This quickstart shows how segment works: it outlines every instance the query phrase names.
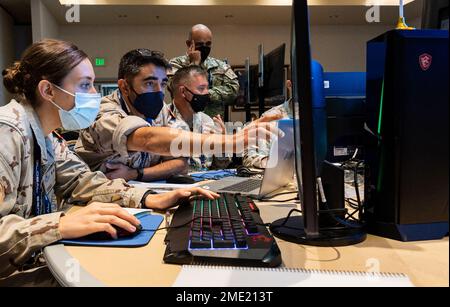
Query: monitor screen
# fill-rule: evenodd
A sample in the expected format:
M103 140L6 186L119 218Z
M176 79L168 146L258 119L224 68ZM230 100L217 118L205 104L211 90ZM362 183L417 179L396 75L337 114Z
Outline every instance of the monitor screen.
M250 72L249 70L250 75L250 79L249 77L250 83L250 102L254 104L257 104L258 98L258 80L259 72L258 65L253 65L251 66L250 67Z
M306 234L311 235L318 234L319 231L317 205L315 157L312 90L311 55L310 46L308 10L306 1L293 1L293 5L291 57L293 97L294 101L295 133L296 159L297 177L303 214L303 220Z
M285 96L285 85L286 79L284 65L285 67L285 55L286 45L284 44L264 56L264 93L266 98L269 98L279 96Z
M424 0L422 14L422 29L437 29L448 30L449 15L448 14L449 4L449 0Z
M301 210L295 209L291 210L288 216L272 223L270 227L271 231L275 236L287 241L302 244L318 246L342 246L360 243L365 240L366 235L360 226L356 227L341 219L336 212L345 213L345 209L331 210L326 199L324 187L335 187L343 189L343 180L331 179L324 185L316 170L315 133L315 125L318 121L313 106L313 95L314 91L313 82L308 9L306 0L293 0L291 64L292 68L292 75L294 139L296 170ZM332 217L334 223L332 227L320 223L319 214L323 216ZM292 215L296 212L302 215ZM321 199L320 206L319 211L319 198ZM342 203L343 199L336 199ZM331 199L327 198L332 205Z

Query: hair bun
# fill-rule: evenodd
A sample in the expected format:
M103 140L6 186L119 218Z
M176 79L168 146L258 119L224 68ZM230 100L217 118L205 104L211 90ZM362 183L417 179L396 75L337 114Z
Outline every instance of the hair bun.
M5 87L10 93L15 94L23 94L24 92L24 75L21 69L21 62L15 62L13 66L10 67L5 69L2 73L3 77L3 82Z

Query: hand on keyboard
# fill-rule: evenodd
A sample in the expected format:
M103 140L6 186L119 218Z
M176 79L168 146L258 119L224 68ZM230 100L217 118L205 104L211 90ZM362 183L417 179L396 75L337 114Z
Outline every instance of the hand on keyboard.
M150 209L158 210L163 211L173 207L177 206L191 198L204 198L212 200L219 198L219 195L211 191L196 187L192 188L182 189L158 195L150 195L146 197L145 203L146 207Z
M178 208L172 220L171 227L165 239L167 245L164 259L166 263L188 264L197 262L202 263L228 265L266 266L273 267L281 264L281 256L280 251L273 237L266 228L259 214L259 209L251 199L245 196L222 193L220 198L213 200L193 200L187 205Z

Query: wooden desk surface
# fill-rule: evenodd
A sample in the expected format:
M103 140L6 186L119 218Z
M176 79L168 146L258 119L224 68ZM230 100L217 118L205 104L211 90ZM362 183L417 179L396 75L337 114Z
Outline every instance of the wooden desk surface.
M323 269L334 270L394 272L407 274L415 286L449 286L449 238L437 241L413 242L400 242L375 236L368 235L367 241L353 246L332 248L304 246L290 243L277 239L278 244L282 252L283 266L291 268ZM165 230L155 234L149 245L135 249L110 248L66 247L67 252L76 259L87 272L108 286L172 286L182 266L163 264ZM286 215L296 205L279 203L259 203L262 217L265 222L271 222Z

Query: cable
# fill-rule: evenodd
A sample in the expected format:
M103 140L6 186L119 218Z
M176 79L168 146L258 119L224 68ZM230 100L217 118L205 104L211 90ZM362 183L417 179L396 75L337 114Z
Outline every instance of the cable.
M285 200L277 200L265 199L257 200L260 202L267 202L282 203L294 201L298 201L299 200L298 197L294 198Z
M359 165L360 165L365 162L363 161L359 161L356 165L354 169L354 179L355 191L356 193L358 206L361 211L361 209L362 207L360 194L359 191L358 174L358 169Z
M360 229L364 227L365 226L361 224L351 223L338 217L329 209L325 210L326 211L330 211L326 213L329 213L332 218L338 223L344 226L351 228ZM323 204L328 208L327 202ZM341 211L343 210L341 209L340 209Z
M207 219L219 221L226 221L243 222L243 219L225 218L215 218L208 216L201 216L194 218L183 224L175 226L172 226L155 229L143 229L142 232L158 232L164 230L178 229L187 226L195 221L199 219ZM344 226L351 228L362 228L365 226L360 224L350 223L337 217L336 217L335 213L344 211L341 209L330 209L326 203L324 203L326 210L319 210L318 213L329 213L335 221ZM292 209L288 214L281 225L272 225L272 223L261 224L256 222L255 225L265 227L271 227L279 228L283 227L295 230L299 230L299 228L291 227L286 225L286 224L293 213L298 212L296 213L304 214L301 210L296 209ZM279 202L287 202L292 200L285 200ZM350 217L356 213L356 210ZM297 200L297 198L293 199L293 200ZM293 193L292 191L288 193Z
M297 212L302 214L302 211L297 209L292 209L287 216L281 225L274 225L272 226L276 228L285 227L286 224L289 219L294 212ZM289 228L288 226L287 228Z
M350 207L355 210L358 210L359 208L358 204L354 202L357 202L355 201L357 200L347 199L345 200Z
M298 194L298 191L293 191L289 192L285 192L276 194L270 196L270 198L262 198L262 200L269 200L279 196L294 194Z
M348 211L344 208L331 210L328 206L323 187L321 178L319 177L317 178L318 188L320 193L322 205L323 204L327 210L319 211L319 213L327 213L338 223L344 226L351 228L363 228L363 225L348 222L348 218L344 220L339 217L336 216L334 212L339 211L337 212ZM352 215L356 214L354 212Z
M181 225L175 226L166 227L155 229L144 229L140 231L149 232L158 232L164 230L178 229L187 226L195 221L199 219L209 219L218 221L223 220L221 221L239 222L243 222L243 220L242 219L224 218L215 218L208 216L199 216ZM270 227L271 224L265 224L255 223L255 225L260 226L266 227Z

